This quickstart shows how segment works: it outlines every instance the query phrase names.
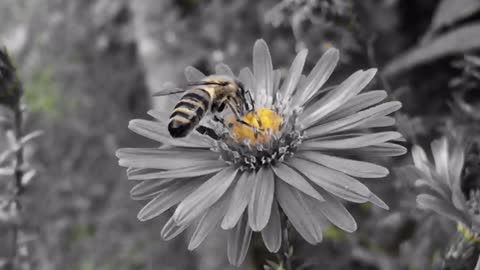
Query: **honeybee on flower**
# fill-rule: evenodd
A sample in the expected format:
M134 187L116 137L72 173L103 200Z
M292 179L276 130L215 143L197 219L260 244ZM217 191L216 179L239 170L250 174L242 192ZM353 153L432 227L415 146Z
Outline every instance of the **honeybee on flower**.
M387 168L357 158L368 156L374 157L397 156L405 153L406 149L393 141L403 138L400 133L393 131L377 131L373 128L394 126L394 119L388 116L402 107L398 101L382 102L388 95L385 91L379 90L360 93L374 77L376 69L357 71L336 87L323 88L324 84L333 72L339 58L339 51L332 48L325 53L307 76L302 73L308 50L299 51L284 79L279 71L274 69L267 43L258 39L253 48L253 70L243 68L237 76L223 63L217 67L215 74L234 78L252 93L252 104L255 110L245 112L240 119L235 115L222 115L222 123L206 120L206 126L214 132L215 137L193 131L185 138L172 138L167 130L168 117L156 111L148 112L155 120L131 120L129 128L139 134L162 143L160 148L124 148L117 151L120 166L127 167L128 178L139 182L131 191L132 199L149 200L137 216L142 221L151 219L174 207L174 213L162 230L162 237L168 241L190 226L196 226L188 247L193 250L217 227L229 231L227 253L230 264L239 265L245 258L253 232L260 232L268 251L277 252L282 244L282 230L286 219L308 243L313 244L321 243L323 231L331 224L349 232L357 230L357 223L343 205L342 200L357 203L369 202L388 210L388 206L357 178L380 178L390 174ZM196 82L208 76L189 66L186 70L187 79Z

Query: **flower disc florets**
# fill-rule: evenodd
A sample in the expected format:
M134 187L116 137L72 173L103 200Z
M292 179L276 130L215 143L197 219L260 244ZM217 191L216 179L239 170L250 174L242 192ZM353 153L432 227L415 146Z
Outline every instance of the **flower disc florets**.
M262 108L253 112L249 112L239 121L232 115L226 118L226 130L224 130L222 140L214 147L214 151L220 152L223 160L240 165L240 170L256 170L263 166L273 164L277 161L283 161L290 156L292 156L295 149L301 143L303 136L303 132L295 128L295 117L284 115L275 109Z

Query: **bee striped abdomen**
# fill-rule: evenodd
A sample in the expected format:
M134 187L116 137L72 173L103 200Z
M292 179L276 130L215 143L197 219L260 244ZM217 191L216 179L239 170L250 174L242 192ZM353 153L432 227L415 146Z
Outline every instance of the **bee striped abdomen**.
M210 106L210 102L211 98L209 93L205 90L201 88L197 88L187 91L181 99L176 105L170 117L170 121L168 127L168 129L172 137L184 137L190 133L198 124Z

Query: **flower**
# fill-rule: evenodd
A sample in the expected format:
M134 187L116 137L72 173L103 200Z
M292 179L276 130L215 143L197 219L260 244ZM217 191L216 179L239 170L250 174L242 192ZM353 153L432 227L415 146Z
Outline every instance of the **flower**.
M415 166L421 174L421 178L415 181L416 186L426 188L426 192L417 196L417 203L422 208L429 209L458 223L459 230L465 237L475 241L480 241L479 235L480 231L480 190L470 190L466 196L462 191L462 172L465 166L465 148L460 142L443 137L440 139L436 140L431 143L431 149L434 162L429 161L426 154L422 148L416 145L412 148L412 155Z
M382 178L390 172L384 167L354 158L367 155L379 157L403 155L406 148L388 141L400 139L402 134L392 131L371 131L379 127L391 126L395 122L387 115L401 108L400 102L393 101L379 104L387 95L385 91L371 91L359 95L375 75L376 70L357 71L337 87L322 88L334 69L339 59L338 49L330 49L321 58L307 77L301 74L307 55L307 50L300 51L294 60L287 75L282 82L279 70L273 70L269 49L262 39L255 43L253 51L253 72L248 68L241 69L238 78L224 63L217 66L215 73L235 77L253 92L255 111L244 115L242 120L249 125L239 123L231 116L225 116L225 127L211 122L211 127L221 136L217 140L194 132L186 138L174 139L168 135L166 117L156 111L149 112L157 121L131 120L129 128L139 134L162 143L161 148L126 148L118 150L119 165L127 167L128 179L140 181L131 191L132 199L151 200L138 214L140 220L149 220L176 206L174 213L162 230L162 238L169 240L196 223L188 248L195 249L216 226L229 231L227 254L231 264L239 265L245 258L253 231L260 232L267 249L272 252L278 252L282 241L282 216L286 218L307 242L314 244L322 242L322 233L330 223L348 232L354 232L358 226L340 200L361 203L370 202L388 210L387 205L370 191L368 187L355 178ZM198 81L206 76L190 66L186 71L187 80Z

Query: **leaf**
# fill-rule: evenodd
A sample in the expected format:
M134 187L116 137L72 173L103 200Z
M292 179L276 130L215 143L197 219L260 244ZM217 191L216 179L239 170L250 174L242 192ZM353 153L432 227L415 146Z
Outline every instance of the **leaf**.
M420 45L412 49L390 62L384 69L385 74L388 76L393 76L411 69L420 65L423 65L447 56L464 53L471 50L480 48L480 23L467 25L448 32L436 38L432 39L429 43Z
M476 0L443 0L438 6L436 10L430 27L431 31L436 31L442 28L450 25L465 18L469 17L480 10L480 1Z

